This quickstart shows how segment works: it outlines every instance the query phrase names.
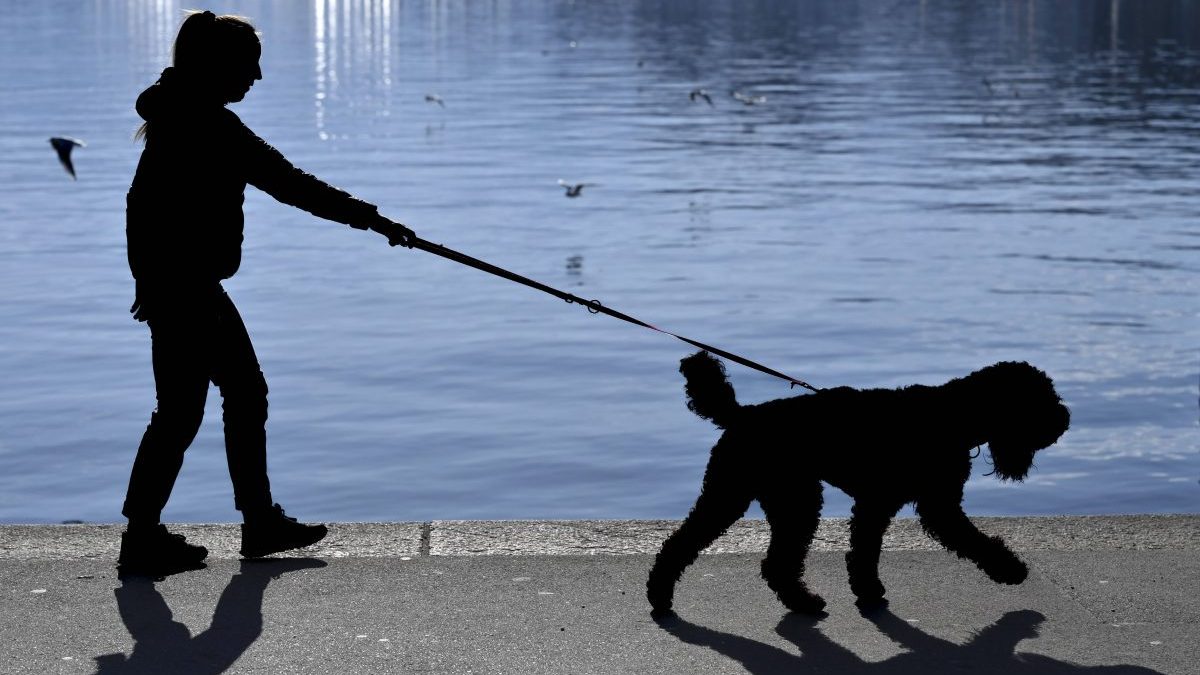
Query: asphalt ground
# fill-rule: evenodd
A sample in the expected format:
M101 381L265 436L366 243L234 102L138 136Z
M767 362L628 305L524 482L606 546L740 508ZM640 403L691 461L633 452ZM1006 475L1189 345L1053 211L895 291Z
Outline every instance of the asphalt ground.
M655 623L644 596L646 575L658 546L677 523L669 521L572 521L334 524L326 541L287 557L240 561L237 525L171 526L212 551L206 569L156 579L118 579L114 565L121 525L0 525L0 673L990 673L1017 674L1200 673L1200 515L974 519L982 530L1005 537L1030 565L1031 575L1021 586L998 586L968 563L940 549L911 520L899 520L890 529L880 567L891 605L867 616L857 612L844 574L845 520L824 519L809 559L806 579L828 602L826 617L788 615L757 574L768 534L762 521L741 521L688 570L676 591L676 618Z

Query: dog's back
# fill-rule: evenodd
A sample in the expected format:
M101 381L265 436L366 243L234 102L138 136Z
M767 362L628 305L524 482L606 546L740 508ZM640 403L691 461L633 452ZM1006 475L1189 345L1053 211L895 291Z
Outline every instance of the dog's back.
M825 389L813 394L786 397L749 405L740 405L722 363L704 350L681 360L680 369L686 380L687 407L697 415L726 430L738 428L742 431L796 439L810 446L842 445L855 447L858 457L888 452L896 433L912 428L910 435L917 436L919 427L927 429L938 423L931 415L944 413L948 402L941 399L938 388L915 385L899 389L860 389L841 387ZM853 456L815 457L823 463L836 463L843 460L854 465ZM772 445L769 454L779 453L779 446ZM783 456L792 456L792 452L784 451Z

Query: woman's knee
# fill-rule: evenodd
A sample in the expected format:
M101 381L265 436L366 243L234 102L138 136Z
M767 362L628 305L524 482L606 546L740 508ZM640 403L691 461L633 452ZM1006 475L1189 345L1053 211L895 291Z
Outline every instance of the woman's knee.
M224 402L223 406L226 413L233 412L265 418L267 413L267 402L268 388L264 375L260 371L242 378L233 379L219 385Z
M198 405L179 402L161 401L151 417L150 430L156 434L178 438L186 446L196 436L203 420L205 402L201 401Z

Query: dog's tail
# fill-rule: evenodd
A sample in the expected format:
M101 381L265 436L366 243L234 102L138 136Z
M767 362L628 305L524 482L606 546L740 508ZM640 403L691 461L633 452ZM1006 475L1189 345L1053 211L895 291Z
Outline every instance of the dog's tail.
M740 406L736 400L734 389L728 381L724 367L721 362L705 351L700 351L681 360L680 369L686 380L685 390L688 398L687 404L688 408L702 418L710 420L719 427L728 428L736 419Z

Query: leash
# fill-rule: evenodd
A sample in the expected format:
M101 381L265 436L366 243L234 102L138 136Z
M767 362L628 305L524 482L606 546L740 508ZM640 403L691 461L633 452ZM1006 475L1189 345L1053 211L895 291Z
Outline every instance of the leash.
M735 354L659 328L636 318L605 306L598 299L586 300L574 295L557 289L441 245L424 240L414 235L407 238L404 244L410 248L416 248L526 286L539 290L563 300L570 304L579 304L593 314L602 313L627 322L665 334L745 366L790 382L792 387L797 385L815 392L820 390L801 380L794 378Z

